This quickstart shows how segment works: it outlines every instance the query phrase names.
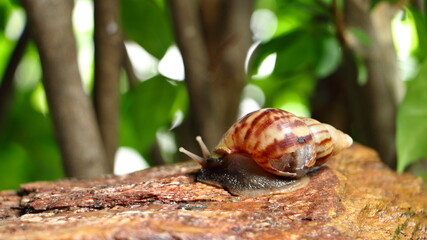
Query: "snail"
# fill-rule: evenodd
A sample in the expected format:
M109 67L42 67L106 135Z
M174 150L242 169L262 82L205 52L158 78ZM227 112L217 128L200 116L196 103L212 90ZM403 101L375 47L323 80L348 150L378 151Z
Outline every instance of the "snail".
M351 145L353 141L351 137L329 125L310 118L298 117L286 111L272 108L266 108L249 113L235 123L231 127L223 136L211 155L208 149L200 136L195 137L202 151L203 158L181 147L179 151L201 164L201 168L197 175L197 181L224 188L234 195L255 196L288 192L304 187L309 181L307 174L318 166L322 165L330 158Z

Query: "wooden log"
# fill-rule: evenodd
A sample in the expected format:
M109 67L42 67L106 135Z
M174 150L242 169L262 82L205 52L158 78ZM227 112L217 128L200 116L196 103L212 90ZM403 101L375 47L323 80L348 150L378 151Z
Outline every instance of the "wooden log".
M397 174L380 162L376 152L366 147L356 144L335 157L325 166L310 174L310 181L308 186L290 193L266 196L256 198L232 196L225 190L194 181L198 165L190 162L152 168L124 176L110 176L86 181L64 180L53 182L35 182L22 185L18 192L10 191L0 192L0 239L427 239L427 187L420 179L408 174Z

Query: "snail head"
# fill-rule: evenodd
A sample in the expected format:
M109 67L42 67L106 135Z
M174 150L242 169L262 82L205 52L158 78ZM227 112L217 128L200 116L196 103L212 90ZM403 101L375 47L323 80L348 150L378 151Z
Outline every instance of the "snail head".
M179 148L179 152L183 153L200 164L203 168L213 168L221 165L222 161L220 158L218 158L212 157L206 145L200 136L196 136L196 140L198 143L202 152L203 157L197 155L189 151L182 147Z

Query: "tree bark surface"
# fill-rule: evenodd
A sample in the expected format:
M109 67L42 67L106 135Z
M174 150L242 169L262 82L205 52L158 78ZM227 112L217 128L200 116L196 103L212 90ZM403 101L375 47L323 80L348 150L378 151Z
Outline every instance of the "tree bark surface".
M232 196L227 191L201 183L195 182L195 174L198 169L197 163L189 162L153 168L118 177L109 176L97 179L84 181L64 180L53 182L35 182L22 185L19 191L0 191L0 239L423 239L427 238L427 187L420 179L408 174L397 174L384 165L373 150L360 145L355 144L351 148L334 157L327 165L310 174L310 182L306 187L290 193L265 196L256 198Z

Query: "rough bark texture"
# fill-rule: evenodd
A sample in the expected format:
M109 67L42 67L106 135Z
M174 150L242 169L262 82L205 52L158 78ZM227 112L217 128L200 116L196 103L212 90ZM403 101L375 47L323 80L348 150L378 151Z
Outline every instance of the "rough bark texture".
M119 86L121 70L123 63L124 48L120 29L119 16L119 5L117 0L94 0L95 30L94 38L95 42L95 71L94 94L94 104L99 127L108 161L109 172L113 173L115 154L117 149L118 133L119 105Z
M398 175L385 166L371 149L356 144L338 155L324 167L311 174L308 186L291 193L252 198L231 196L227 191L200 183L194 181L198 166L191 162L153 168L120 177L106 177L89 181L81 181L63 180L55 182L37 182L22 185L19 192L8 191L0 192L0 239L215 239L425 239L427 235L427 186L423 184L420 179L408 174Z
M336 0L333 13L335 18L338 36L342 43L344 60L340 69L333 75L320 81L313 103L314 109L314 117L320 121L330 123L347 132L354 129L358 140L376 149L385 163L392 167L396 166L395 127L397 109L403 97L404 86L400 76L397 58L391 30L391 21L396 12L400 9L405 1L397 1L392 4L388 2L379 2L372 10L370 6L371 2L364 0L351 0L345 1L344 14L337 11ZM357 56L362 60L367 72L367 80L365 85L358 84L355 56ZM362 43L350 33L350 29L356 29L365 33L369 40L368 44Z
M185 67L185 78L188 89L190 104L190 119L185 132L192 137L185 141L191 141L181 145L190 146L194 144L194 136L199 135L204 136L207 145L211 147L219 140L222 134L236 119L242 91L245 79L245 71L244 66L246 55L251 43L251 33L249 27L249 22L253 6L253 1L241 0L198 1L190 0L169 0L177 44L182 54Z
M94 110L88 97L84 92L78 68L76 47L71 20L71 15L73 7L73 1L39 0L23 0L22 3L26 11L32 34L39 51L43 73L43 81L50 110L53 120L56 135L60 148L66 174L75 177L92 177L109 172L101 139L96 122Z

